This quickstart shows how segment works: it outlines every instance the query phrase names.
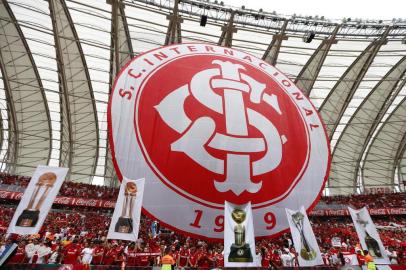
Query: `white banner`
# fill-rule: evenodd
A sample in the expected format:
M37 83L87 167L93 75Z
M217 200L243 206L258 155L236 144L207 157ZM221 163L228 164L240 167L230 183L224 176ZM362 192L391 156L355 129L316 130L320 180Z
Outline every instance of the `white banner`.
M13 233L23 235L34 234L38 233L51 207L68 172L68 168L42 166L38 166L29 183L9 225L7 233Z
M131 180L124 177L120 189L118 197L110 225L107 238L110 239L119 239L123 240L136 241L138 238L141 210L144 190L145 179Z
M242 205L236 205L226 202L225 201L224 224L224 267L253 267L260 266L261 261L257 261L257 257L255 251L255 244L253 220L252 214L251 203L249 203Z
M320 250L315 237L308 218L304 207L302 205L300 211L296 211L288 209L286 209L287 218L290 226L291 233L295 248L298 254L298 261L300 266L307 266L324 265Z
M279 70L258 58L238 50L201 43L160 47L133 58L119 73L112 88L108 109L109 140L118 177L124 175L131 179L146 178L143 209L160 221L190 236L201 236L215 240L223 239L223 233L215 223L222 214L225 201L237 204L251 201L256 237L276 237L289 227L286 218L285 208L296 209L303 205L307 210L316 204L327 180L331 161L328 138L319 115L309 99Z
M351 216L361 245L364 250L368 250L370 255L374 258L374 262L377 264L388 264L390 263L381 240L374 224L370 216L368 211L365 207L361 209L357 210L348 207Z

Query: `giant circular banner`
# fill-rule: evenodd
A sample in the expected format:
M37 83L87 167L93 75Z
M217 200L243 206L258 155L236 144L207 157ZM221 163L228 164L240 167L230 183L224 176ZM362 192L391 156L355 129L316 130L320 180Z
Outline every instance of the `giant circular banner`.
M109 123L109 137L114 163L119 177L125 176L131 179L146 178L143 208L145 213L158 219L169 227L189 234L212 239L223 239L224 201L236 204L252 203L256 236L272 236L289 228L284 208L298 209L303 205L308 211L316 204L328 175L330 160L329 145L321 119L312 104L292 82L276 68L253 56L234 49L204 44L178 44L156 49L132 59L121 71L114 84L108 108Z

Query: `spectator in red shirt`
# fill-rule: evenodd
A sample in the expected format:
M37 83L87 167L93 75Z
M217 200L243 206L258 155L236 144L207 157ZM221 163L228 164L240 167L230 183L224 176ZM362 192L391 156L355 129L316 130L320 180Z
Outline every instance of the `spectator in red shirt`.
M104 252L104 248L102 244L98 243L95 247L94 249L94 253L92 261L92 265L101 265L103 260Z
M139 266L144 266L142 267L150 266L150 258L151 260L150 252L149 248L145 247L142 252L137 254L139 256L138 260L139 262Z
M24 263L26 258L25 249L25 241L21 241L18 245L17 249L11 257L8 263L13 264Z
M188 259L190 255L190 253L187 247L187 245L182 246L179 252L179 255L177 263L178 267L187 267Z
M262 255L262 263L261 261L262 267L269 268L272 257L272 255L270 251L265 247L261 250L263 250Z
M66 264L75 264L80 263L79 257L81 253L82 248L81 247L77 242L76 238L72 243L65 247L65 251L63 257L63 263Z
M139 265L139 263L137 255L137 248L135 244L135 242L131 242L127 249L126 254L127 252L127 265L130 266L135 266Z
M216 253L215 254L215 263L217 268L221 268L224 267L224 257L222 253L222 248L218 248Z
M105 249L106 251L104 255L103 262L104 265L112 265L116 259L117 255L117 251L115 247L116 246L113 246L109 243L108 242Z
M198 260L199 256L199 252L198 251L197 252L195 247L192 247L190 250L189 263L187 264L191 267L197 267Z

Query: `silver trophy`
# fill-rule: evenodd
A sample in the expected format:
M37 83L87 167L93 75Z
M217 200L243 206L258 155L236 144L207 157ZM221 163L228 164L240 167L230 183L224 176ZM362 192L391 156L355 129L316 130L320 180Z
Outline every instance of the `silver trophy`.
M296 213L292 215L292 220L300 234L301 241L300 256L305 260L313 260L317 257L317 253L316 252L310 245L305 237L303 228L304 216L301 212L296 212Z

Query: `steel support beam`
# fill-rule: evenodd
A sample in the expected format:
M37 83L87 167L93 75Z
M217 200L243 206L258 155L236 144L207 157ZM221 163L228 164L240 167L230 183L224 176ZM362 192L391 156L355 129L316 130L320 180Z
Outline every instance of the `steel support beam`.
M68 180L90 183L95 172L98 158L99 136L97 113L95 101L93 94L92 86L85 59L77 33L64 0L49 0L49 5L54 34L61 98L61 129L60 166L70 168Z
M340 185L347 182L353 183L353 192L356 192L356 188L361 184L357 182L359 170L361 165L362 158L370 140L376 129L383 118L390 105L401 90L398 86L406 72L406 56L395 64L371 91L368 95L358 107L348 122L337 141L336 145L333 152L332 166L329 183L329 186L336 184ZM357 125L358 122L364 122L364 125Z
M110 74L109 91L111 92L113 86L114 80L122 66L129 61L134 55L130 36L127 21L125 16L124 5L117 0L110 0L106 2L112 5L111 43L110 58ZM104 176L110 186L114 186L117 185L117 177L113 163L109 142L107 139L106 145L105 168Z
M384 184L393 186L395 185L394 181L396 170L396 168L401 169L399 166L402 162L404 156L404 152L406 140L406 124L405 120L406 110L406 100L405 96L402 100L387 118L378 131L372 140L364 159L362 169L362 174L365 182L368 181L368 186L378 186ZM403 179L399 179L401 183Z
M335 38L339 30L340 26L341 25L337 25L329 38L323 40L322 42L307 62L304 66L299 74L295 80L295 84L299 87L306 96L310 96L311 91L315 82L316 82L317 78L327 56L332 44L336 44L338 42Z
M179 8L178 8L180 0L175 0L174 2L174 6L171 14L167 16L167 20L169 20L166 37L165 40L165 45L177 44L182 42L181 29L181 24L183 20L179 14Z
M344 113L352 99L354 94L355 93L377 54L381 46L387 42L386 38L390 30L389 26L380 39L372 42L350 66L336 84L330 92L319 109L321 116L325 123L327 131L330 141Z
M279 34L275 34L273 37L271 42L264 54L262 58L265 61L270 64L275 66L277 62L277 60L283 40L287 40L289 38L288 37L285 33L289 21L287 20L286 19L281 29Z
M8 148L5 161L7 163L5 170L12 174L27 175L31 175L35 167L41 164L48 164L51 155L52 131L48 107L45 94L38 71L31 53L22 31L7 1L3 0L0 4L0 68L2 73L8 110L8 122L9 126L8 135Z
M401 187L406 178L405 177L406 175L404 169L404 163L406 160L406 155L405 157L406 151L406 134L404 134L399 146L398 151L396 154L394 161L394 165L392 169L392 177L391 175L392 183L393 187L395 184L396 168L398 171L398 175L397 175L399 182L398 184L399 190L402 190Z
M222 33L219 39L218 44L218 45L226 47L230 47L232 46L233 34L237 32L237 28L235 27L234 22L235 11L232 11L229 19L228 23L222 26L221 31L222 29Z

